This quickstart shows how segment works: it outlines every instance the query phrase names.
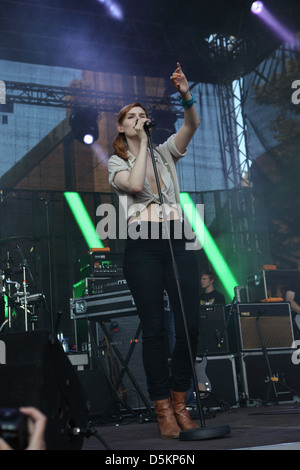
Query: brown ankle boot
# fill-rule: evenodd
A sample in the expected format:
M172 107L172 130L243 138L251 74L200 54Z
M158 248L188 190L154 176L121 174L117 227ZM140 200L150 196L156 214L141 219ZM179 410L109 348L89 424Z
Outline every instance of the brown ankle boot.
M172 403L174 411L175 417L179 426L183 431L185 430L197 428L197 424L193 422L187 409L186 410L186 405L185 400L188 392L180 392L172 391Z
M156 412L158 425L161 437L166 438L174 439L179 437L180 428L179 428L176 420L174 415L174 411L170 399L157 400L153 402Z

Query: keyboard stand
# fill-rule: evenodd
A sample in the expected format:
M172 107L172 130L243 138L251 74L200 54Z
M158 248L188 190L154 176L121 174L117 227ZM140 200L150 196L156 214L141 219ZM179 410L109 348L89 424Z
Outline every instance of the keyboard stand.
M128 376L137 392L151 416L153 416L153 412L150 405L148 401L134 377L128 365L130 361L133 352L141 331L141 322L138 326L133 339L130 343L130 346L125 359L123 357L116 345L114 344L113 339L110 332L107 328L104 322L98 321L110 345L113 349L122 366L120 373L115 385L117 391L121 383L124 375L126 372Z

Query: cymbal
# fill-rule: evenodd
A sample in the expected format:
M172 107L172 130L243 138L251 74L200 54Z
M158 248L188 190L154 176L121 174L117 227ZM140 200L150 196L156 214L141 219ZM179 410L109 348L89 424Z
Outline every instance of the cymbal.
M41 240L37 238L29 236L13 236L1 239L0 240L0 246L15 246L19 243L23 245L26 244L32 244L37 242Z

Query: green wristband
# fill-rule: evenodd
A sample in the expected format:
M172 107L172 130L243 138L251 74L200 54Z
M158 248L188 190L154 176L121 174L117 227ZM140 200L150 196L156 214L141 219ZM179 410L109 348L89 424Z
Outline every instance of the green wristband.
M187 101L183 101L181 97L179 98L180 104L184 107L182 108L188 109L193 106L193 105L195 102L193 95L191 93L191 98Z

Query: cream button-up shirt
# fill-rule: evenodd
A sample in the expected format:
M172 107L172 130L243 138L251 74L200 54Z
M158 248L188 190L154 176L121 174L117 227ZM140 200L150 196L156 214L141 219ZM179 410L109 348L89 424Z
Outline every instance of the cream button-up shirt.
M154 204L156 213L160 220L162 217L162 210L158 194L153 193L150 183L146 177L144 187L142 191L136 194L126 193L118 188L114 182L114 178L117 172L126 170L131 171L135 161L136 157L128 151L129 160L125 160L114 154L108 161L109 181L112 186L119 196L121 200L126 203L126 207L122 207L127 215L127 221L134 216L139 219L140 213L147 208L150 204ZM175 144L174 135L172 135L166 142L158 146L153 150L158 172L162 181L161 190L163 197L165 211L167 216L171 213L172 207L176 208L181 217L181 209L179 201L179 196L178 181L175 166L176 161L186 155L186 150L183 154L178 151Z

